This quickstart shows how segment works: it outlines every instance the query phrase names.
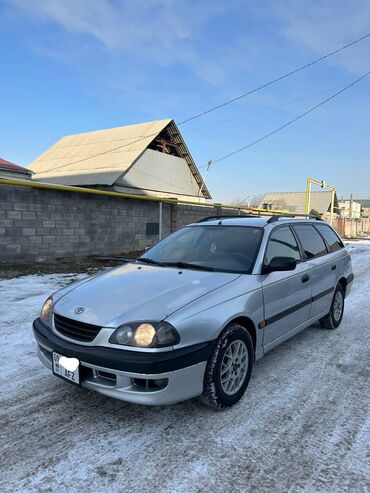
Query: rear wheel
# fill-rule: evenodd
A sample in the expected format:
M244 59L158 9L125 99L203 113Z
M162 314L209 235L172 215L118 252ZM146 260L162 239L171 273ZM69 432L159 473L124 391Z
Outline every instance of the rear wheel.
M344 311L344 291L342 285L338 284L335 291L329 313L324 318L320 319L320 323L323 328L332 329L337 328L340 324L342 320Z
M242 326L236 323L232 323L223 331L218 340L215 348L208 362L206 369L204 383L204 390L202 396L202 400L209 406L220 409L229 407L238 402L245 392L249 382L253 365L254 353L253 344L250 336L247 330Z

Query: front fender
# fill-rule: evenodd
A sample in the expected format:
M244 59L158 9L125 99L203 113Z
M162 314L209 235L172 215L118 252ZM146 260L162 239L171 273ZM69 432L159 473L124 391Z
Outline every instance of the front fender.
M173 325L179 332L181 339L179 347L184 347L198 343L217 339L221 331L233 320L240 317L247 317L253 322L256 332L256 359L262 356L263 351L262 346L263 331L258 329L258 325L263 319L263 296L259 276L241 276L241 278L236 281L226 289L220 290L222 293L213 293L184 307L168 317L167 321ZM249 277L247 283L245 277ZM247 290L247 287L252 289Z

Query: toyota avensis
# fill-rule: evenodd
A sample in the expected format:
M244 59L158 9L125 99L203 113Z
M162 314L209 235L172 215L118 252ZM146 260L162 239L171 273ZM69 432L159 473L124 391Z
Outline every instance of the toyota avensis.
M33 325L40 361L59 377L105 395L140 404L169 404L199 396L212 407L223 408L235 404L243 395L250 379L253 363L270 350L318 320L325 329L336 329L342 320L345 297L349 294L353 277L350 256L335 231L323 221L280 216L264 217L222 217L203 220L176 231L152 247L134 261L65 287L48 298Z

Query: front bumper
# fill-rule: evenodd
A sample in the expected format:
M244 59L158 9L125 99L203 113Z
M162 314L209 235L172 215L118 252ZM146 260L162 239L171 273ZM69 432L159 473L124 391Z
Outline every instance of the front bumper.
M204 343L181 349L156 353L139 352L93 346L87 346L71 343L58 337L37 318L33 324L34 335L38 345L38 355L41 362L52 371L52 350L68 357L77 357L80 362L81 386L108 396L134 403L152 405L160 405L171 404L198 396L202 393L205 368L213 347L213 343Z

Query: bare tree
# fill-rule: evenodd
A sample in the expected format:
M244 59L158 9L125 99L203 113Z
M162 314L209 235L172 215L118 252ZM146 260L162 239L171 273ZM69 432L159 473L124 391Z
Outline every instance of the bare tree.
M262 201L264 194L255 194L257 195L253 195L250 200L250 207L253 207L258 208L260 205Z
M230 205L234 206L235 208L239 208L248 207L249 199L249 197L247 197L243 199L239 198L233 199L230 203Z
M245 208L249 207L258 208L260 203L261 203L263 197L263 193L259 195L249 195L242 199L238 198L232 200L230 204L231 205L235 206L237 208Z

